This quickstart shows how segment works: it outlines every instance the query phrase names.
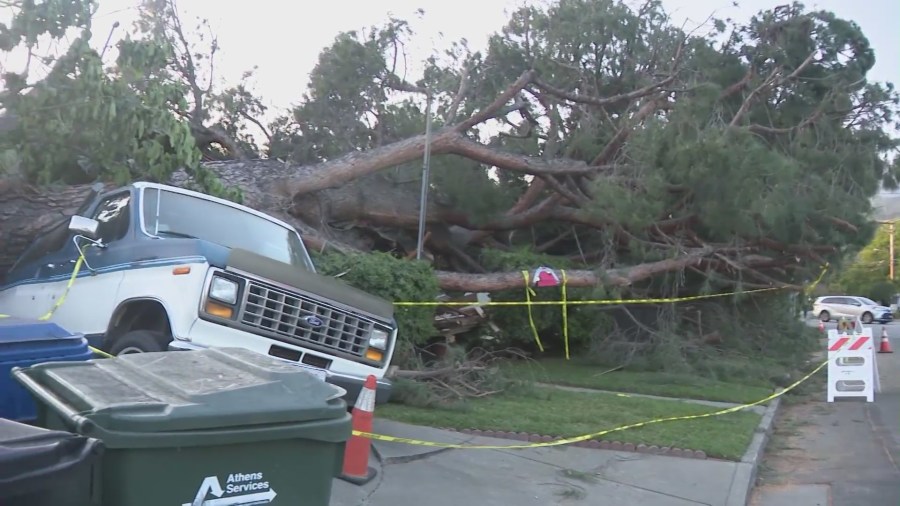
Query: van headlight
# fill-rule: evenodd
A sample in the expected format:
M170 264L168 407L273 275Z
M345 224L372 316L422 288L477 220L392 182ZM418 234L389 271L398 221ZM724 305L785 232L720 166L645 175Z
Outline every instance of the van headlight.
M372 331L368 343L370 347L376 348L382 350L386 350L388 342L389 335L387 331L377 328Z
M213 277L209 291L209 297L228 304L233 304L237 303L238 285L236 282L220 277Z

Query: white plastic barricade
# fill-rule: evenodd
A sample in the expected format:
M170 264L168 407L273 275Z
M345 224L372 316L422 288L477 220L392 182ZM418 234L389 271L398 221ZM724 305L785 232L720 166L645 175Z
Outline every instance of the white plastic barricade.
M854 330L828 330L828 379L827 402L834 402L835 397L865 397L867 402L874 402L874 393L880 389L880 382L878 376L873 334L871 328L864 328L859 323Z

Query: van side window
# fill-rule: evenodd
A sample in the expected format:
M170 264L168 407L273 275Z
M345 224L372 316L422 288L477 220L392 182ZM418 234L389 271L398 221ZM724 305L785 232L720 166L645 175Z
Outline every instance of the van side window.
M123 238L128 233L130 222L130 206L131 196L130 192L125 192L105 199L100 203L92 218L99 222L98 233L98 238L107 244Z

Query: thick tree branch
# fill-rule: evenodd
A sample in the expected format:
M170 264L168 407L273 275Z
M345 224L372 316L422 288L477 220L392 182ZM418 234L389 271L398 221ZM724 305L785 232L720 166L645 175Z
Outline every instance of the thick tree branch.
M362 153L354 152L331 161L308 167L302 177L292 178L286 182L288 190L296 196L335 187L368 174L415 160L423 155L426 140L424 134ZM509 171L540 176L588 173L599 169L575 160L548 160L510 153L489 147L469 139L457 132L455 128L445 128L432 135L432 155L454 154Z
M677 48L673 60L672 70L664 79L634 90L609 97L599 97L570 92L554 86L535 75L533 82L540 89L559 98L572 102L604 107L627 101L632 101L654 93L656 91L667 86L675 81L683 53L684 45L686 41L682 39Z
M496 117L501 109L530 83L531 83L534 77L534 72L530 70L525 72L490 104L469 118L457 124L453 127L455 131L462 133L474 126Z
M617 132L615 136L611 139L600 153L592 160L591 165L595 167L612 161L615 157L630 135L634 128L649 116L660 109L668 107L665 98L666 94L663 93L647 101L630 120L623 121L623 124Z
M392 73L389 73L383 80L383 84L387 87L396 91L415 93L428 94L428 90L422 87L417 86L401 79Z
M461 135L457 135L450 138L445 152L461 156L503 169L521 173L546 176L553 175L576 174L585 174L599 169L596 167L591 167L583 162L572 160L543 160L533 157L506 152L486 146Z
M775 67L759 86L752 90L742 103L739 109L732 119L729 125L731 127L736 127L741 120L748 111L755 101L757 96L773 85L780 69Z
M817 51L813 51L809 55L793 72L786 76L778 76L783 69L780 67L775 67L765 80L748 95L737 112L732 119L729 125L732 128L737 126L750 109L757 97L772 87L780 85L790 80L797 78L800 74L814 59Z
M574 287L604 286L627 287L661 273L676 271L699 263L714 252L711 248L689 252L677 258L645 263L624 268L608 270L600 274L590 270L579 270L567 271L567 286ZM493 292L525 287L525 281L520 272L481 274L469 274L439 271L436 273L441 289L451 291L480 291Z
M755 75L755 70L752 66L742 79L725 89L719 96L719 101L724 100L734 95L743 91L756 74Z
M859 233L859 229L854 225L843 219L833 216L824 216L825 219L836 226L848 232L855 234Z
M221 146L236 159L241 160L247 160L246 156L234 140L221 128L217 126L208 127L193 123L190 124L191 131L197 143L202 148L206 148L210 143L215 143Z
M445 117L445 124L452 124L456 119L460 105L468 92L470 83L469 75L470 69L469 65L465 64L461 70L460 77L459 87L448 108Z
M613 105L622 102L635 100L651 94L658 89L666 86L674 81L676 76L672 75L663 80L632 91L623 93L609 97L599 97L569 92L554 86L535 76L534 82L535 86L547 93L561 99L567 100L572 102L597 106L602 107Z
M167 15L165 11L169 10L168 16L171 22L171 28L177 39L178 44L170 39L172 47L180 46L180 54L176 54L173 60L176 67L182 74L186 80L194 101L192 110L190 114L191 122L201 126L206 118L206 111L204 107L204 90L200 87L191 47L184 32L175 0L168 0L162 14ZM211 47L211 56L215 54L216 46L215 41ZM210 75L210 85L213 79Z
M239 114L259 128L266 137L269 142L273 141L272 140L272 136L266 127L260 121L243 110L239 110Z
M800 123L792 127L783 128L771 127L757 124L753 124L748 127L751 132L759 134L770 134L774 135L779 134L788 134L796 132L807 127L816 121L821 117L822 111L818 110Z

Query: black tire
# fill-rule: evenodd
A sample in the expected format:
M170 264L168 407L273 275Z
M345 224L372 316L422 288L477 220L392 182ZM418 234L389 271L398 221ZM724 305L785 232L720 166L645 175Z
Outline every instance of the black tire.
M147 330L134 330L123 335L114 341L110 347L109 354L117 356L124 354L166 351L171 338L160 332Z
M824 322L826 322L830 321L830 313L826 310L824 310L819 313L819 319Z
M874 318L871 312L866 312L862 315L861 319L864 324L870 324L872 323Z

